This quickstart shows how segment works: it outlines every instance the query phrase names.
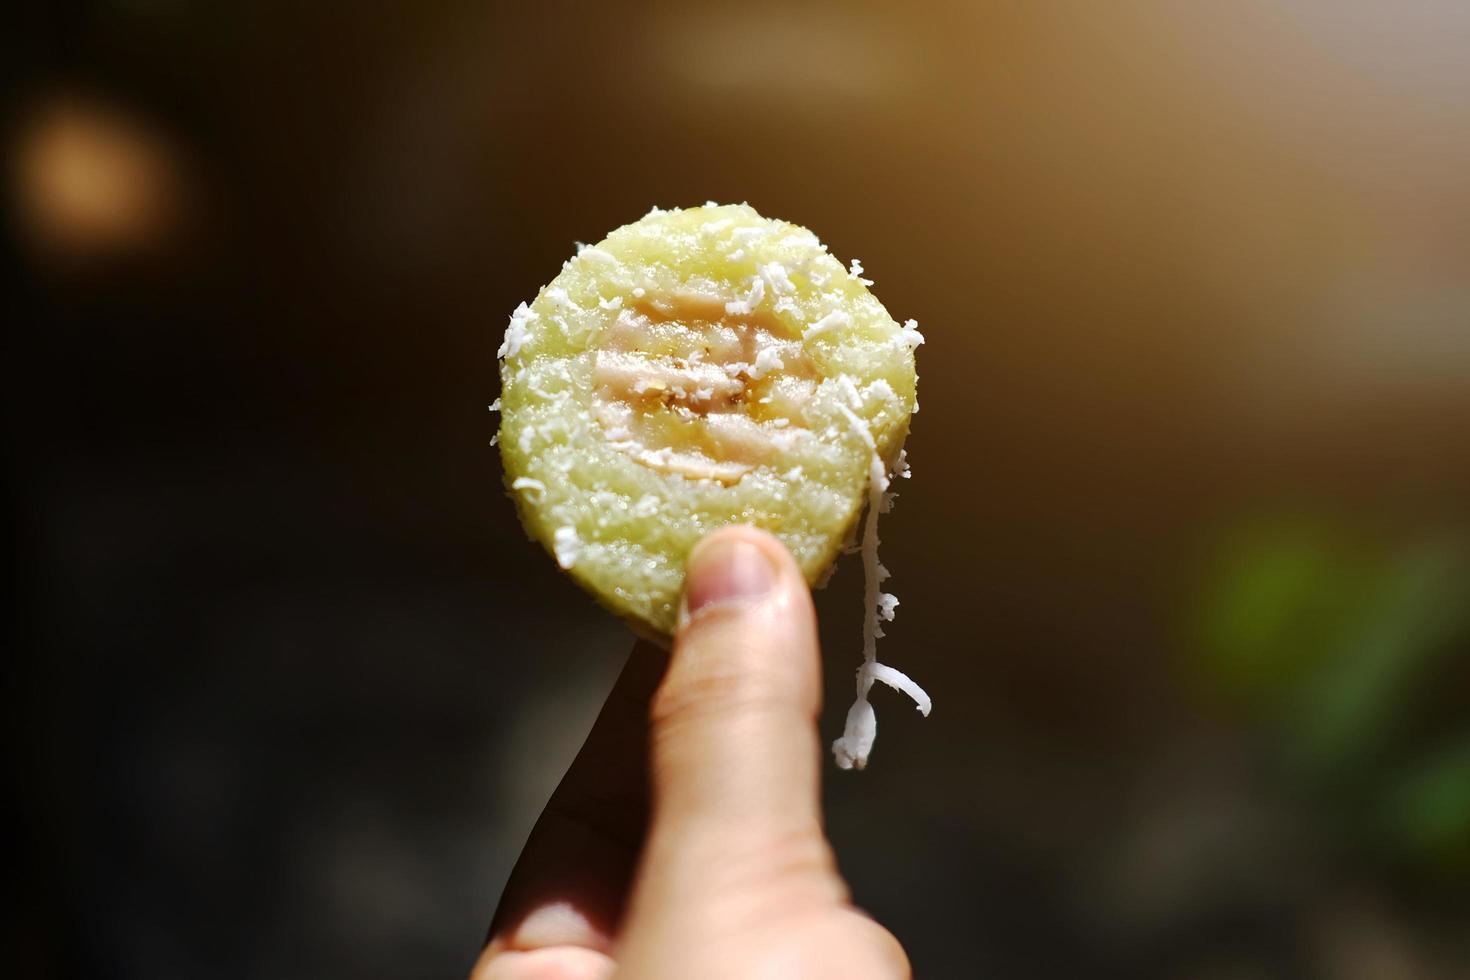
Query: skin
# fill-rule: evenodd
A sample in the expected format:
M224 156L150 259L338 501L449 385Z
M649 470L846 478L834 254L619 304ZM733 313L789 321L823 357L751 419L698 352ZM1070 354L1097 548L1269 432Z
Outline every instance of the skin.
M905 953L890 933L851 905L824 834L819 801L822 748L816 726L820 698L818 637L810 594L800 571L777 539L753 528L727 528L703 540L690 556L684 601L671 658L643 643L638 644L581 752L537 823L506 889L472 980L674 980L678 978L841 978L845 980L889 980L911 976Z

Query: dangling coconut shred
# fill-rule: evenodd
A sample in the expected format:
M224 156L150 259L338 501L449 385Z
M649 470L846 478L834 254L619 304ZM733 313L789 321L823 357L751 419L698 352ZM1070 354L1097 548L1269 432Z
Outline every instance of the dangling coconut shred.
M890 575L878 560L878 518L884 510L884 496L890 480L867 425L854 413L843 406L853 430L866 443L872 454L868 487L868 497L861 548L865 579L864 594L865 605L863 662L857 671L855 700L847 713L844 732L832 745L835 761L840 769L865 769L877 732L876 716L868 697L874 681L879 681L913 698L919 712L927 718L932 708L932 700L919 685L902 672L878 662L876 658L877 639L884 635L878 620L892 621L898 601L895 596L880 591L880 584ZM907 476L907 468L901 457L900 470Z

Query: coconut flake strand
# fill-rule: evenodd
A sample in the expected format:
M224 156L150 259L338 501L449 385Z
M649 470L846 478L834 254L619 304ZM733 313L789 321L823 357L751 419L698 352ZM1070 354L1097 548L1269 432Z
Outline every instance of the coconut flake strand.
M877 662L876 655L877 638L882 635L879 625L880 616L890 620L896 600L879 592L880 580L887 575L878 560L878 520L885 492L890 482L883 463L875 450L872 458L868 490L869 496L861 548L865 577L864 660L857 673L857 696L847 715L844 734L831 745L836 763L840 769L865 768L876 734L876 715L867 697L874 682L880 681L912 697L922 715L928 716L932 707L932 700L921 687L902 672ZM872 446L872 435L854 413L846 412L856 428Z

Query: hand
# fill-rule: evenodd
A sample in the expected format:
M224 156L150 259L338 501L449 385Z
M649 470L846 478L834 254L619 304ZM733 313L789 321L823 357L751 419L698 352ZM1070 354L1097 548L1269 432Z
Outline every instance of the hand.
M815 725L820 700L819 657L813 605L801 572L776 538L749 527L716 532L697 546L689 560L684 605L671 659L650 645L638 644L582 750L542 815L510 879L472 980L599 980L612 976L649 980L745 978L888 980L910 976L905 954L890 933L851 906L822 829L818 792L823 754Z

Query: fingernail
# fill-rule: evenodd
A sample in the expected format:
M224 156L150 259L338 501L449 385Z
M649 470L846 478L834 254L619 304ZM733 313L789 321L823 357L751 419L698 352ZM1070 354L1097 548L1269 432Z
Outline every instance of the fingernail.
M685 607L688 616L720 603L760 600L770 592L776 580L776 570L762 549L750 541L733 538L716 540L696 550L691 557L686 576Z

